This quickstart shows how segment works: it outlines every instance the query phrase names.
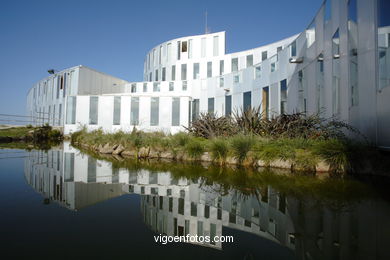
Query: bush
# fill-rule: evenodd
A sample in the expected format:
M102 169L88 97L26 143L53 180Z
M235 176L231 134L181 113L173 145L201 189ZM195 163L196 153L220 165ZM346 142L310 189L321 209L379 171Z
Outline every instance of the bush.
M205 138L211 138L221 136L231 136L237 132L234 124L231 118L226 116L218 117L217 118L215 114L207 113L200 114L198 119L194 120L191 124L187 129L189 133L193 134L195 136Z
M195 138L191 138L190 141L186 144L185 149L186 152L190 158L197 160L199 160L204 152L205 152L205 146L203 141L201 138L193 137Z
M191 138L189 134L182 132L178 132L180 133L177 133L171 137L171 141L174 146L185 147L188 142L189 142Z
M243 135L240 134L233 137L231 139L230 143L234 157L237 159L240 164L245 160L249 151L251 150L252 146L253 139L251 136Z
M330 166L332 171L337 172L344 172L348 167L348 147L347 142L335 139L331 139L329 140L317 142L313 148L316 155L324 159Z
M222 164L225 162L229 152L229 147L228 143L225 139L219 138L217 138L212 140L209 147L213 160L217 160Z

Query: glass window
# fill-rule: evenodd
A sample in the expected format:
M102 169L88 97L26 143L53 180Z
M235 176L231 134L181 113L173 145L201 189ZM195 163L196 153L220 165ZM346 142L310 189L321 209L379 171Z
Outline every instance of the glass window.
M181 80L187 80L187 64L182 64L181 67Z
M187 41L183 41L182 43L181 41L181 51L183 52L187 52Z
M201 56L203 59L206 55L206 38L201 38Z
M224 60L220 60L220 75L223 75L224 73Z
M238 58L232 58L231 63L232 61L232 66L231 64L232 68L232 72L238 71Z
M290 56L292 57L296 57L297 53L296 55L296 41L295 41L291 43L290 48Z
M199 99L194 99L192 102L192 121L195 121L199 116Z
M317 59L317 73L316 77L317 87L317 112L320 113L322 108L324 107L324 69L323 54L320 54Z
M253 65L253 55L247 55L246 58L246 67L254 66Z
M214 114L214 98L208 98L208 113L213 114Z
M269 105L270 107L269 100L269 87L267 86L262 89L262 109L263 119L268 119L269 117Z
M62 125L62 104L59 104L58 119L58 125Z
M222 88L224 87L224 77L220 77L219 80L219 87Z
M165 81L166 79L166 69L164 66L162 69L162 81Z
M243 95L243 105L244 111L247 110L251 108L251 91L247 91L249 92L244 92Z
M267 58L267 51L263 51L262 54L262 61L266 60Z
M96 178L97 160L94 158L90 156L88 158L87 175L87 183L96 182Z
M160 46L159 51L159 64L161 64L162 48L161 44Z
M171 121L172 126L180 126L180 98L172 98L172 123Z
M114 101L113 118L113 125L120 125L121 111L121 98L119 95L118 97L114 97Z
M261 66L256 66L255 69L255 78L257 79L261 77Z
M283 48L284 47L280 46L278 47L277 48L277 52L279 52L283 50Z
M195 202L191 202L191 216L197 216L197 204Z
M276 69L276 63L274 62L273 61L270 65L271 69L271 72L274 72Z
M315 22L313 21L310 25L306 31L306 37L307 43L307 47L310 47L315 41L316 30L315 27Z
M89 115L89 123L90 125L94 125L98 124L98 97L96 96L91 96L90 98Z
M232 111L232 97L230 94L229 96L225 96L225 114L226 116L230 116Z
M378 64L379 82L378 86L379 90L390 86L390 58L389 60L390 54L390 34L388 29L390 25L390 18L389 14L390 10L390 2L385 0L378 0Z
M136 91L136 83L132 83L131 86L131 93L135 93Z
M287 80L285 79L281 81L280 82L280 112L281 114L285 114L287 111Z
M193 79L199 79L199 72L200 68L199 67L199 63L194 63L193 66Z
M299 70L301 71L298 71L298 111L301 112L305 113L306 111L306 93L304 73L303 70Z
M174 82L169 82L169 91L174 91Z
M219 36L214 36L213 39L213 54L214 56L218 56L219 54Z
M155 81L158 81L159 79L158 74L158 70L155 70Z
M139 97L132 97L131 100L131 110L130 119L131 125L138 125L139 123Z
M212 62L207 62L207 76L208 78L212 77Z
M202 221L198 221L197 224L197 235L199 236L203 236L204 232L203 234L203 223Z
M234 75L233 78L233 83L235 84L239 84L240 82L240 76L238 73Z
M143 92L147 92L147 83L143 83Z
M151 100L151 104L150 121L150 125L153 126L157 126L159 123L159 97L152 97Z
M215 244L214 238L216 235L216 224L211 223L210 226L210 244L216 245Z
M177 66L173 65L171 71L171 80L174 81L176 80L176 76L175 78L176 74L176 67Z
M188 41L188 58L191 59L192 58L192 54L193 50L191 49L193 49L192 42L194 40L191 39L189 40Z
M339 48L340 40L339 35L339 31L338 28L332 38L332 51L333 55L332 68L332 100L332 107L333 115L335 115L339 114L340 106L340 61L339 56L340 58L339 52L340 46Z
M153 92L160 92L160 83L156 82L154 82L153 85Z
M181 49L180 45L181 47L181 45L180 41L177 41L177 60L180 60Z
M187 81L182 81L182 90L185 91L187 90Z
M170 62L171 58L171 43L168 43L167 46L167 61Z

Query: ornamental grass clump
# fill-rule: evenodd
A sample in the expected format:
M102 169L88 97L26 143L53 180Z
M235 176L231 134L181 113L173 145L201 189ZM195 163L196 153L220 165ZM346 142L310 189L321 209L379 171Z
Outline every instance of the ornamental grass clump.
M189 157L195 160L199 160L205 151L205 147L204 140L198 137L192 137L185 146L185 151Z
M212 158L214 161L218 161L221 165L225 163L229 152L229 145L227 140L223 138L216 138L211 140L209 147L211 154Z
M220 136L231 136L237 133L237 129L234 122L233 122L231 117L227 116L218 117L214 114L210 113L201 113L197 119L191 122L190 126L186 130L191 134L195 136L204 138L208 139Z
M230 144L232 151L233 155L237 160L239 164L242 164L243 162L247 157L248 152L251 150L253 143L253 138L252 136L239 134L240 135L233 136L230 140Z

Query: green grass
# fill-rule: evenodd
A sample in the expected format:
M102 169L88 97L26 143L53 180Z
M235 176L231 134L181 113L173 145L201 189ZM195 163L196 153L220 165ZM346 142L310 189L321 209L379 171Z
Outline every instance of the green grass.
M27 135L29 131L33 130L31 128L23 127L12 127L14 128L2 129L0 131L0 136L3 137L22 137Z
M258 160L262 160L266 165L270 166L274 160L280 160L285 161L291 164L291 169L295 171L306 171L315 172L317 164L321 161L328 163L334 173L346 173L358 162L364 159L364 153L361 152L370 148L361 144L354 144L342 139L319 139L291 138L269 138L252 135L239 134L229 137L222 137L207 139L182 132L173 135L165 134L161 132L154 132L150 133L134 130L130 132L105 133L101 129L88 132L84 127L78 131L72 134L71 139L74 144L80 143L92 145L119 144L123 145L125 149L138 151L142 147L148 147L158 153L171 152L175 158L179 153L184 154L195 160L199 160L204 152L209 152L213 160L221 165L225 163L230 156L236 158L238 164L244 164L249 165Z

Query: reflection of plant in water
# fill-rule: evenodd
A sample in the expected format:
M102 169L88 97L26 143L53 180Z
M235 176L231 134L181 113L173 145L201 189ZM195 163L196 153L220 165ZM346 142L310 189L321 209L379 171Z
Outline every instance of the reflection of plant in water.
M241 167L223 167L212 165L202 165L198 163L174 163L151 160L142 161L130 160L117 160L113 157L109 156L100 156L94 153L93 155L105 160L110 160L114 168L125 168L132 172L142 169L148 169L151 173L170 172L174 180L185 178L191 182L197 183L202 187L206 187L223 196L232 192L243 198L250 196L265 199L268 187L283 195L295 198L303 202L313 199L322 205L326 205L335 210L345 209L347 204L369 198L374 196L374 191L365 184L346 177L329 177L321 179L311 175L303 174L292 174L282 170L273 170L265 168L260 171L253 169Z

